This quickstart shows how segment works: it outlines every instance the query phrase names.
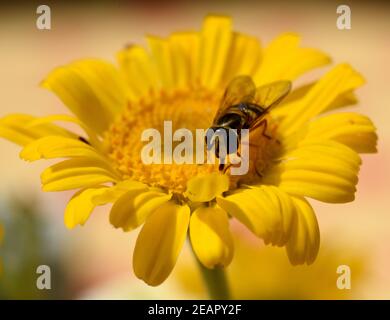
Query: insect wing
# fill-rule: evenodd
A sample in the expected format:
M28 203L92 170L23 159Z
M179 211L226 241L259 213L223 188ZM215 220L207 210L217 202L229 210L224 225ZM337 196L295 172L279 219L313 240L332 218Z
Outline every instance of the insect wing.
M258 105L266 110L270 109L270 108L275 106L286 96L287 96L291 89L291 81L278 81L262 86L258 87L255 91L254 101Z
M252 80L249 76L238 76L232 80L226 89L219 108L214 119L214 121L222 116L226 110L231 106L233 106L243 102L251 102L254 98L256 89L255 85Z

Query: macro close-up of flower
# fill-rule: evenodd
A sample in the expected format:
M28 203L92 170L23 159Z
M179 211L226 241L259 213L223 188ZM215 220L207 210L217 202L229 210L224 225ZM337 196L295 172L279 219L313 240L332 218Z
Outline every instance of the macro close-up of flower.
M64 221L68 229L85 224L96 207L110 204L109 221L114 227L129 232L141 226L133 254L133 273L149 285L156 286L165 281L172 271L187 238L202 268L220 270L228 266L234 258L234 242L229 225L234 218L267 244L284 248L292 265L313 264L320 249L320 231L316 216L309 199L335 204L354 201L362 159L359 154L376 153L377 137L376 128L368 116L341 109L358 102L354 91L365 83L365 78L348 63L335 64L323 72L321 77L303 85L295 81L302 75L314 69L332 64L330 57L318 49L302 46L300 36L294 33L282 33L266 45L255 37L235 30L231 17L207 15L199 31L177 31L167 37L147 36L147 47L135 44L129 45L117 53L117 65L98 59L82 59L54 69L42 81L41 86L55 94L73 115L59 114L38 117L19 113L9 114L0 119L0 136L21 146L20 158L29 162L44 159L61 159L41 172L42 190L48 192L74 190L65 210ZM250 77L257 87L279 81L291 81L292 89L285 99L265 116L268 125L266 135L259 130L250 133L249 171L240 177L218 169L218 164L180 164L176 163L146 164L141 161L141 153L145 143L141 139L142 132L150 127L164 132L164 121L172 120L173 130L185 128L193 132L211 127L225 89L234 78L245 75ZM69 130L70 125L80 127L76 130Z

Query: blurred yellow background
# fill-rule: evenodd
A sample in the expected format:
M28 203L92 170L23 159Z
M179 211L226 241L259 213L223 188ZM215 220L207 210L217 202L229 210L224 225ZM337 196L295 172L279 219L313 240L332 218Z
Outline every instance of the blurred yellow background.
M356 200L352 203L340 205L329 205L313 202L321 229L321 247L318 260L311 266L291 267L282 249L265 247L238 224L233 225L237 249L235 258L228 272L234 297L253 299L262 298L351 299L390 299L390 173L389 169L390 145L390 120L388 108L390 101L390 66L388 59L390 44L388 35L390 7L382 3L348 2L352 11L352 30L337 30L336 15L337 2L320 3L271 1L265 3L233 1L198 2L181 2L159 5L150 3L143 6L125 2L116 2L109 5L102 2L82 6L47 3L51 8L52 30L38 30L35 25L37 16L35 3L0 8L0 99L0 117L12 112L29 113L35 115L66 113L66 109L54 95L38 87L39 82L55 67L79 58L94 57L115 61L115 52L128 43L145 43L143 36L147 34L166 35L175 30L199 29L204 16L209 13L227 14L234 18L234 29L259 37L264 45L281 32L294 31L302 35L303 45L318 48L330 54L336 63L348 61L367 78L367 84L357 92L360 102L354 109L371 117L378 128L379 142L379 154L364 156ZM69 194L40 192L39 174L48 163L26 163L18 159L19 147L0 139L1 156L0 161L1 187L0 196L0 220L5 222L6 236L0 254L4 261L4 271L0 281L0 298L16 297L21 298L128 298L137 299L206 298L202 282L188 248L182 253L171 277L157 289L149 287L134 277L131 266L131 259L136 233L125 234L108 225L107 208L98 209L85 226L69 231L64 227L62 215ZM53 273L52 292L40 293L34 288L36 276L35 269L38 264L50 264ZM337 266L346 264L352 268L352 290L340 290L336 288ZM10 275L9 270L22 263L27 267ZM43 233L43 239L31 243L29 239ZM22 256L33 252L38 255L29 260ZM325 68L308 76L323 74ZM18 241L24 233L25 242Z

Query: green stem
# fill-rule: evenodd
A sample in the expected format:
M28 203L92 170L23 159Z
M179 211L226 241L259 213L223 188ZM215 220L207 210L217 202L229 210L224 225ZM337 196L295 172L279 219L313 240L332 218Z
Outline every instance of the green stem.
M210 299L215 300L226 300L230 299L229 288L226 275L224 269L216 267L215 269L209 269L203 266L203 264L199 261L194 252L193 253L198 265L202 275L203 280L207 288L209 295Z

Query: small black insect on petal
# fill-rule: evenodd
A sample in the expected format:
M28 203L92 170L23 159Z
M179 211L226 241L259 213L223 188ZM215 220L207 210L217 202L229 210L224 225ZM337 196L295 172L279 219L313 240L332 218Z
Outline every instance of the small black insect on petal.
M88 140L81 136L79 136L78 139L83 142L87 144L87 145L91 145L90 144L88 141Z

